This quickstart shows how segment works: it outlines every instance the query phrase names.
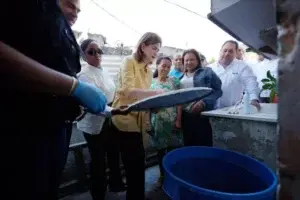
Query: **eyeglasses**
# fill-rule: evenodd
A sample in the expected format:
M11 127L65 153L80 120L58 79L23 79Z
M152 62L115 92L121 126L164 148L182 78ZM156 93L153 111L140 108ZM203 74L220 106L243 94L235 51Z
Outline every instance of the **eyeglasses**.
M104 52L100 49L89 49L87 52L87 54L91 56L95 56L97 54L102 55L103 53Z

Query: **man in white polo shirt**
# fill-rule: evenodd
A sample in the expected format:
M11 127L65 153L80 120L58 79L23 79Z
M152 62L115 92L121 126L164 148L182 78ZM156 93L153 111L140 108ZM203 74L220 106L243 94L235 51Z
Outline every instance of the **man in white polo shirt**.
M260 109L260 105L258 100L258 96L259 90L257 79L252 70L244 61L236 59L238 49L239 49L237 41L230 40L225 42L222 46L220 53L220 57L218 61L209 65L219 77L222 82L222 88L223 94L218 103L217 107L221 108L235 105L237 102L241 100L244 91L248 92L249 96L250 96L251 104Z

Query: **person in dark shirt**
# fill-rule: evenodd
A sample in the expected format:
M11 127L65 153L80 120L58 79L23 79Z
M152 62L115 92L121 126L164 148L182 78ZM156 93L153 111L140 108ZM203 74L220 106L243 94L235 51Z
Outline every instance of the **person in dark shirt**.
M81 11L80 8L80 0L59 0L59 6L66 20L70 26L72 26L76 23L78 16L79 12ZM66 123L66 139L67 143L70 143L72 134L73 126L73 122L71 121L68 123ZM68 155L68 151L65 151L65 163L66 163ZM76 120L80 120L83 116L84 115L80 115Z
M99 113L105 109L106 99L102 92L95 87L77 80L76 75L80 70L79 49L69 24L63 15L58 5L58 1L42 0L28 0L24 1L10 0L2 4L0 8L0 22L1 26L0 37L0 89L1 93L0 106L1 118L0 122L1 130L1 142L0 149L2 161L0 167L1 178L3 185L0 190L2 195L9 199L53 200L57 198L60 177L64 166L66 152L68 148L67 129L66 125L73 121L80 112L79 104L86 108L90 113Z

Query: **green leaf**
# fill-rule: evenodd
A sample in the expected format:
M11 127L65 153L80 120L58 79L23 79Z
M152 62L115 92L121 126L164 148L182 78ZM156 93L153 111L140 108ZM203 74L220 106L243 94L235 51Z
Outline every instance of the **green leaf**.
M277 79L273 76L272 75L271 81L275 83L277 83Z
M275 77L271 75L271 73L269 69L267 72L267 78L271 80L269 81L271 81L276 83L277 81Z
M272 88L272 84L268 83L265 84L261 87L265 90L271 90Z
M270 70L268 70L266 76L267 74L267 78L272 79L270 77L272 76Z
M260 81L263 83L271 82L270 81L270 79L265 78Z
M276 89L276 83L272 82L271 85L271 89L274 90Z

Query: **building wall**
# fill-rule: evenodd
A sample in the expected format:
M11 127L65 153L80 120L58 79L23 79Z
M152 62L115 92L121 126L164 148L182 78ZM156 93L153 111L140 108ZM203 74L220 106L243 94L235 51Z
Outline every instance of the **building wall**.
M162 46L160 50L160 53L167 56L173 56L174 54L181 53L185 50L183 49L172 47L166 46Z
M84 33L80 31L73 30L75 36L78 41L78 43L80 43L84 40L88 38L90 38L95 40L101 45L99 46L104 46L106 44L106 40L105 36L104 36L100 34Z

